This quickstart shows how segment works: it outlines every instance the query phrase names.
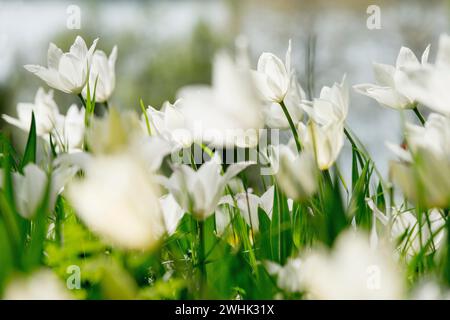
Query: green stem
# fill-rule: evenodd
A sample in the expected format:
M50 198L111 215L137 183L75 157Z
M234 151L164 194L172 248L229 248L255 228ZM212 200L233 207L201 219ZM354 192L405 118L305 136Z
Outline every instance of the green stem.
M86 103L82 95L80 94L82 93L78 94L79 99L81 100L82 104L86 110Z
M287 119L291 130L293 134L296 145L298 151L299 153L302 149L302 147L299 138L298 133L291 117L284 102L282 101L279 103Z
M200 298L202 298L204 294L204 286L206 282L206 276L205 255L205 242L204 225L204 221L199 219L198 224L198 232L199 240L198 238L199 243L198 250L198 262L200 273L200 282L199 284Z
M426 121L422 114L420 112L417 107L417 103L413 109L412 109L417 117L421 123L423 125L424 125Z

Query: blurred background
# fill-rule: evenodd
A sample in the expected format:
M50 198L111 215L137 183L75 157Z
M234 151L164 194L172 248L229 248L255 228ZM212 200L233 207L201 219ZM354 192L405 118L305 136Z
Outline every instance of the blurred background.
M32 102L38 86L46 87L44 83L21 67L26 63L46 65L46 55L49 42L53 42L66 51L77 34L82 35L89 45L95 37L100 37L98 47L108 54L116 43L119 49L116 71L116 89L111 103L122 108L139 108L140 97L147 104L158 107L166 100L173 100L178 88L186 84L210 82L212 55L220 48L232 49L237 35L245 35L249 42L253 66L263 51L270 51L283 58L290 38L293 42L293 61L298 72L299 81L309 96L317 96L322 86L341 80L345 73L350 85L373 81L372 61L394 64L401 45L409 46L419 57L428 44L432 44L431 59L434 59L439 33L449 32L449 1L439 0L426 1L412 0L383 1L347 0L333 1L271 0L192 0L180 1L0 1L0 113L16 114L15 107L18 102ZM386 140L396 142L401 140L401 118L398 112L380 107L372 100L351 91L351 102L348 124L366 146L382 172L385 173L390 155L384 144ZM373 3L381 9L381 29L369 30L366 24L368 17L367 9ZM55 91L55 100L63 112L72 102L78 103L77 99ZM79 8L81 29L68 29L67 22ZM351 152L343 152L341 158L342 166L347 166ZM0 129L11 131L10 127L0 120Z

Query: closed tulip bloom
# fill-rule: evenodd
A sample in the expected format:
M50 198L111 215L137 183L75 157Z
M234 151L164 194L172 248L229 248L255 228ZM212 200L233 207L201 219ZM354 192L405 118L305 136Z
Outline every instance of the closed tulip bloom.
M43 80L51 87L66 93L80 94L85 85L87 80L89 67L91 62L91 58L97 43L97 39L93 42L92 46L88 49L84 40L78 35L74 43L71 47L69 52L63 53L55 44L51 43L48 50L48 68L37 65L25 65L25 69L26 69Z
M405 109L414 108L416 99L415 95L409 90L405 90L405 88L399 80L404 74L405 68L416 68L421 66L427 64L430 47L428 46L422 54L421 63L416 57L412 51L408 48L402 47L397 58L396 65L395 67L390 65L374 63L373 66L376 84L365 84L355 85L354 89L358 92L374 99L380 104L387 107L395 109Z
M2 115L3 119L9 123L23 130L28 132L30 128L32 117L32 113L34 113L36 126L36 134L39 136L45 136L52 132L57 122L59 115L59 110L53 98L53 91L49 90L47 94L43 88L39 88L35 97L34 103L19 103L17 106L17 111L18 119L7 115Z
M299 154L290 147L283 145L277 147L273 147L272 151L271 164L275 174L276 180L280 187L286 194L290 198L300 201L305 200L312 196L317 191L317 177L318 171L312 153L306 150L299 155Z
M114 46L108 58L104 51L98 50L95 51L92 57L91 67L89 75L89 87L92 97L95 89L95 102L104 102L108 100L111 96L115 88L115 65L117 57L117 46ZM87 85L83 90L83 96L86 97L87 95Z
M297 81L295 75L292 75L290 85L287 93L284 99L284 102L289 113L292 119L294 124L296 124L303 119L304 113L302 104L306 96L305 92ZM273 102L266 105L263 110L265 118L265 122L268 127L272 128L281 129L285 129L289 128L289 123L282 109L278 103Z
M84 178L72 182L67 188L66 194L76 213L92 231L100 236L110 243L125 249L136 250L152 249L158 242L165 231L163 218L158 197L158 188L153 182L152 175L140 160L125 154L117 154L106 156L98 156L91 159L87 164Z
M333 123L323 126L317 124L313 121L311 121L306 126L302 123L299 123L299 135L305 149L309 152L314 155L318 166L320 170L325 170L330 168L336 161L344 144L344 128L342 123Z
M84 141L85 127L85 109L83 108L79 109L77 105L73 103L69 108L65 116L60 116L57 122L54 134L57 136L55 140L56 144L62 144L60 149L70 152L74 152L81 151L83 146Z
M268 52L262 53L258 61L256 72L253 73L256 85L261 95L266 101L278 103L282 102L285 98L290 87L292 73L291 68L291 43L290 41L286 56L285 64L283 61L273 54Z
M179 205L171 194L163 195L159 200L163 215L164 222L167 233L170 235L174 234L177 228L180 221L183 217L185 212Z

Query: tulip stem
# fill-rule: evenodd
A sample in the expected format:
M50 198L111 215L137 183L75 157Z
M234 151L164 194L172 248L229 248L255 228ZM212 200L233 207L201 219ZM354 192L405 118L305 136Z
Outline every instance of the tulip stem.
M412 109L421 123L423 125L424 125L426 121L422 114L420 112L417 107L417 103L413 109Z
M198 257L198 262L200 273L200 281L199 286L200 298L202 298L204 294L204 286L206 282L206 277L205 256L205 241L204 226L204 222L205 221L202 220L198 221L198 234L199 238Z
M80 99L82 103L82 104L86 110L86 103L84 99L81 94L82 93L78 94L78 96Z
M285 101L282 101L279 103L287 119L291 130L293 134L297 149L298 152L301 152L302 148L299 138L298 133L296 129L292 119L290 115L284 102Z

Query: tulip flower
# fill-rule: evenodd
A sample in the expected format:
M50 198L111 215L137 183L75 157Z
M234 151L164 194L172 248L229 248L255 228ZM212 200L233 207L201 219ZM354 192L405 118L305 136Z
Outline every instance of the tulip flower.
M181 100L177 100L173 105L169 102L165 102L160 110L157 110L150 106L146 110L151 134L160 136L171 142L172 142L180 147L189 147L192 143L192 136L190 131L186 129L187 127L185 116L180 108ZM146 119L143 114L142 118L143 126L146 126Z
M67 186L66 195L73 206L76 213L92 231L100 236L110 243L125 249L135 250L143 250L153 248L165 232L165 228L158 197L158 188L153 182L152 176L143 163L138 159L129 155L119 153L112 155L93 157L87 164L84 178L75 180Z
M274 192L274 187L272 186L260 197L250 192L238 193L233 196L227 195L222 198L219 203L221 205L227 204L233 207L237 206L240 213L246 222L252 229L253 232L258 232L259 228L258 207L264 210L271 220L272 215ZM229 224L228 213L221 210L216 213L216 228L222 230ZM225 215L217 219L218 214ZM221 225L219 227L217 222Z
M3 119L9 123L27 132L29 131L33 112L34 112L36 127L36 134L39 136L44 137L53 131L59 117L59 110L53 98L53 91L49 90L47 94L43 88L39 88L35 97L34 103L19 103L17 106L17 111L18 117L17 119L7 115L2 115Z
M52 271L45 269L39 269L28 275L14 276L6 286L3 299L8 300L69 300L73 299L69 291L64 284Z
M429 253L440 248L444 240L445 232L444 233L445 220L439 210L435 209L431 210L424 215L422 217L422 222L420 225L418 218L410 211L402 211L397 208L392 208L392 213L385 214L379 210L371 199L368 199L367 202L377 219L385 226L390 228L390 239L393 243L398 244L399 249L410 257L420 252L423 247L428 246L426 252Z
M398 75L397 82L402 91L413 99L425 105L434 111L450 117L450 91L448 85L450 78L450 36L444 34L440 36L438 51L435 64L431 64L419 65L415 64L405 65L402 69L402 73Z
M278 57L271 53L263 52L258 60L257 69L253 74L257 88L264 100L271 102L279 103L284 100L289 90L293 73L291 69L291 41L289 41L289 45L286 53L285 64Z
M282 289L286 291L291 293L300 292L304 290L304 286L303 261L299 258L289 258L284 266L278 264L271 261L266 261L265 264L267 270L269 274L277 276L277 286Z
M213 214L221 198L227 183L236 175L253 163L249 162L243 162L231 164L222 176L221 171L222 167L217 153L214 157L205 163L196 171L186 165L181 165L174 168L174 171L170 178L160 177L161 182L164 187L168 189L178 203L185 211L191 213L197 220L203 220Z
M84 142L85 124L85 109L83 108L79 109L77 105L73 103L69 108L65 116L59 115L57 123L55 130L56 139L56 143L61 145L60 147L68 152L74 152L81 151Z
M30 163L23 170L23 174L16 172L13 173L13 186L15 191L14 196L18 212L23 218L32 219L44 197L48 182L48 175L40 168L36 164ZM49 200L49 208L53 208L58 194L62 192L63 188L76 173L76 169L65 166L61 166L52 172L51 178ZM0 169L0 177L2 177L3 173ZM3 179L0 183L0 189L3 183Z
M167 194L160 198L160 205L162 210L165 227L169 236L175 233L177 227L185 212L179 205L171 194Z
M314 162L314 157L310 152L305 150L300 155L289 146L281 145L280 146L271 148L271 164L278 184L288 197L298 201L305 200L312 196L317 191L317 168Z
M410 124L406 125L406 135L409 154L399 148L393 149L402 161L392 161L390 167L390 175L392 180L399 185L407 198L413 201L418 202L430 208L436 207L443 208L447 208L450 204L450 120L443 116L436 114L431 114L426 122L424 127Z
M416 99L410 90L405 90L404 86L399 83L398 79L403 77L404 69L407 68L416 68L421 66L427 64L430 47L429 45L422 54L421 63L416 57L412 51L408 48L402 47L397 58L396 65L395 67L390 65L374 63L373 66L375 76L376 84L365 84L355 85L354 89L358 92L374 99L380 104L387 107L395 109L407 109L414 108Z
M114 46L110 54L109 59L104 51L98 50L95 51L92 57L91 67L89 75L89 87L92 96L95 88L95 102L105 102L109 99L113 92L115 87L115 65L117 57L117 46ZM83 96L86 97L87 95L87 85L83 90Z
M300 122L303 118L304 113L302 103L306 96L305 92L303 90L300 85L295 78L295 75L291 75L290 85L287 93L284 98L284 102L287 110L292 119L294 124ZM268 127L272 128L281 129L285 129L289 128L289 123L282 109L278 103L272 103L267 104L263 110L265 117L265 122Z
M318 249L306 255L303 259L303 277L306 290L311 298L328 300L343 299L401 299L404 291L401 274L397 269L394 261L384 246L374 250L370 247L368 239L365 235L351 231L345 231L337 240L331 252L322 249Z
M321 91L319 98L315 98L313 102L306 102L302 105L305 111L314 122L321 126L329 126L335 124L343 124L348 115L349 101L349 92L345 75L341 83L335 83L332 87L324 86Z
M48 50L48 68L37 65L25 65L25 69L36 75L47 83L51 87L66 93L80 94L85 85L87 80L92 55L95 49L97 42L97 38L93 43L89 49L88 49L84 40L78 35L74 43L71 47L69 52L63 53L55 44L51 43Z
M259 136L259 130L263 128L262 105L251 80L249 72L237 66L228 55L222 53L215 56L213 67L212 86L197 86L185 87L179 91L178 96L183 99L183 110L188 128L192 133L194 139L207 142L217 147L253 147L257 145Z
M329 169L337 159L344 144L344 131L343 124L339 123L333 123L323 126L317 124L313 121L310 121L306 127L303 123L299 123L298 129L300 138L306 150L315 157L319 169L324 170Z

